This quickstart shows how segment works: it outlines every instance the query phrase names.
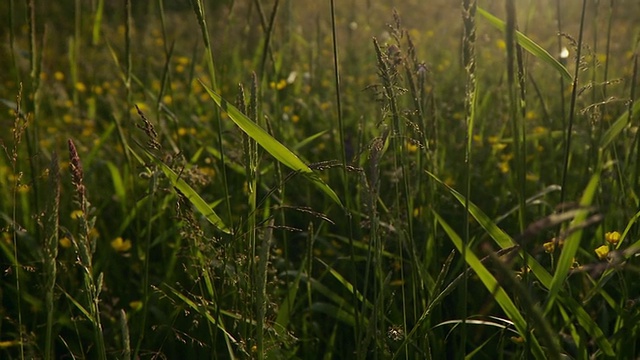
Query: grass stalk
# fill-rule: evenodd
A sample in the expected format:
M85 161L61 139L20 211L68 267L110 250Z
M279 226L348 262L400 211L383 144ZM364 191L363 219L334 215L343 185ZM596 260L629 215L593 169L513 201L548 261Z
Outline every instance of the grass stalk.
M35 180L40 173L39 163L36 159L40 140L39 137L39 122L41 94L40 85L41 61L42 57L38 47L43 48L43 43L38 43L38 33L36 13L36 4L35 0L27 0L29 32L29 49L31 92L27 99L32 100L27 102L27 112L31 112L31 117L32 121L26 132L26 142L28 153L29 167L31 178L30 183L33 188L32 197L32 203L33 209L40 209L39 182ZM35 236L40 239L40 227L35 227ZM25 226L32 220L28 217L24 218ZM29 209L23 209L26 215L30 213ZM45 34L42 34L42 39L44 39Z
M517 30L516 5L514 0L506 0L506 29L507 70L509 101L509 110L511 121L516 170L516 182L518 202L518 221L520 234L525 230L526 222L526 166L527 162L526 149L526 133L525 118L526 110L525 106L526 102L524 78L525 79L521 47L517 44L515 36ZM525 353L527 357L531 351L530 330L531 322L529 318L531 314L528 310L524 315L526 320L527 328L523 336L525 344ZM525 267L528 262L527 258L529 253L525 250L523 254ZM529 272L524 271L524 282L529 283ZM517 75L515 68L517 64Z
M131 10L131 0L125 0L124 4L125 10L125 18L124 20L125 34L124 33L125 38L125 84L127 99L127 106L125 110L126 118L128 121L129 117L129 108L132 103L132 92L131 85L133 66L132 62L131 39L131 29L133 20Z
M11 236L13 251L13 270L15 274L16 300L16 308L18 320L18 340L20 351L20 359L25 359L24 345L26 336L25 337L22 315L22 298L21 275L22 267L18 255L18 205L17 201L18 189L21 185L22 177L18 162L19 158L19 146L21 142L28 125L28 119L23 116L21 108L22 98L22 85L20 84L16 101L16 105L12 130L12 148L9 150L3 146L6 154L11 165L12 174L16 174L12 183L11 192Z
M130 336L129 332L129 328L127 319L127 315L124 309L121 309L119 318L120 322L120 331L122 338L122 360L130 360L131 358Z
M265 36L262 51L262 55L260 67L260 75L261 83L265 84L266 74L266 70L267 56L272 54L271 47L271 41L273 33L275 26L276 15L277 15L280 2L279 0L275 0L271 14L269 18L269 22L267 27L265 30Z
M257 359L262 360L266 357L265 338L265 330L266 304L268 299L266 291L269 257L272 242L274 221L272 218L266 226L260 249L259 260L257 265L256 280L256 301L257 307L256 312L257 342Z
M463 32L463 64L466 72L465 105L465 140L464 173L465 184L464 185L465 208L463 220L463 231L461 256L464 264L464 271L466 272L468 268L468 264L464 260L467 256L466 252L470 241L470 227L469 204L471 193L471 165L473 128L475 120L477 91L475 41L476 43L476 0L462 0ZM467 335L467 309L468 279L465 277L463 281L462 290L462 298L460 302L461 335L462 353L458 356L462 357L466 353Z
M97 46L100 41L101 27L103 18L104 8L104 0L98 0L97 6L94 13L94 19L92 31L92 45Z
M197 19L205 47L206 64L209 72L209 78L213 91L219 93L218 84L216 78L216 74L214 62L213 51L208 30L205 11L202 0L190 0L194 13ZM223 186L225 197L225 202L228 219L228 224L230 228L233 228L233 220L230 199L228 182L226 161L223 149L223 141L222 137L223 131L222 122L220 118L220 111L216 109L216 115L218 126L218 144L220 156Z
M336 99L337 125L338 127L340 156L342 165L342 181L345 200L345 210L350 208L349 185L347 167L346 142L344 126L343 109L342 101L340 67L337 32L336 25L335 4L334 0L330 1L333 56L334 78L334 84ZM354 284L358 284L358 272L356 268L355 253L355 248L353 242L353 231L352 216L348 210L346 214L349 238L349 254L352 265L351 270ZM357 345L360 342L362 333L361 328L361 321L358 307L354 307L355 311L355 319L354 336ZM355 292L352 294L354 303L357 303L357 298Z
M629 123L631 123L632 111L634 104L636 93L636 85L638 78L638 68L639 56L640 48L637 48L635 53L633 57L633 72L630 90L630 99L628 109L629 119ZM634 170L634 177L633 179L634 189L638 189L640 177L640 132L637 132L635 137L636 149L636 159L637 159Z
M564 66L566 66L568 54L564 54L569 51L563 46L563 28L561 0L556 0L556 12L557 34L557 55ZM566 131L567 128L566 123L565 94L565 81L564 77L560 75L558 79L559 83L559 90L557 94L560 104L559 114L564 134L563 139L563 147L566 148L566 140L567 136ZM562 177L562 172L558 174Z
M569 168L569 162L571 151L571 147L573 127L575 117L577 97L579 89L578 88L580 65L582 53L584 26L587 1L583 0L582 5L580 25L579 35L577 44L577 48L575 70L572 85L572 90L570 104L568 124L566 130L566 135L563 166L561 184L560 203L563 203L566 197L567 193L566 187Z
M57 154L53 153L51 161L49 176L50 176L50 184L49 188L51 193L47 206L46 239L43 247L44 259L45 289L45 303L47 316L45 341L44 358L48 360L54 358L54 336L53 329L56 310L54 302L54 293L57 275L58 240L59 228L60 188L60 172Z
M89 320L93 328L94 338L97 353L96 357L101 360L106 360L107 356L102 327L99 300L103 276L101 272L95 279L94 276L93 255L96 249L96 239L92 239L91 230L94 226L95 218L90 218L89 212L91 207L86 195L86 188L84 184L84 173L79 155L73 140L68 140L70 167L72 177L72 181L75 191L75 200L81 214L78 218L80 227L77 240L72 240L78 259L78 265L81 267L89 312Z

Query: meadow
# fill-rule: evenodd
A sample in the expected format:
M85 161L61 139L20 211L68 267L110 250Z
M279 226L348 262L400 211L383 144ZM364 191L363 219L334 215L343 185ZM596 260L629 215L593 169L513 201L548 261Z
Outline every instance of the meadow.
M0 2L0 137L2 148L0 159L0 358L14 359L634 359L640 358L640 105L638 63L640 52L640 3L634 0L407 1L179 0L122 1L98 0L8 0Z

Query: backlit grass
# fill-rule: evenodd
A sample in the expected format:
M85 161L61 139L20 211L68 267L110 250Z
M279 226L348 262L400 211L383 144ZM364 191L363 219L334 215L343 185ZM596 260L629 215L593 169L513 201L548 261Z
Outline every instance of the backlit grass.
M0 118L3 155L0 159L0 261L2 268L0 346L1 358L208 358L309 359L576 358L635 358L639 356L640 285L638 281L640 145L638 88L639 5L633 2L496 1L406 1L393 10L385 1L317 2L290 1L55 1L12 0L1 3Z

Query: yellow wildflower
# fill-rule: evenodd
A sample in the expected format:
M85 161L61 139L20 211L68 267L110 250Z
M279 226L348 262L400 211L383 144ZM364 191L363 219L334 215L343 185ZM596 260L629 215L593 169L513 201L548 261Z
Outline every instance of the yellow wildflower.
M496 151L500 151L506 148L507 146L507 144L505 143L493 143L492 146L493 151L498 152Z
M59 241L59 245L63 248L70 248L72 244L70 239L67 237L62 237Z
M73 219L75 220L80 218L84 216L84 215L82 210L73 210L71 214L71 219Z
M606 258L609 252L609 248L607 245L603 245L595 249L595 252L599 259L602 260Z
M543 246L545 250L545 252L550 253L552 253L555 249L555 245L554 241L544 242Z
M130 308L134 311L139 311L143 306L143 302L138 300L134 301L131 301L129 304Z
M406 144L406 148L409 153L415 153L418 149L418 145L412 142L407 142Z
M79 92L84 93L87 89L86 85L82 82L77 82L75 85L76 90Z
M8 245L12 243L12 238L11 234L7 232L3 232L2 235L2 241L6 244Z
M481 135L479 135L475 134L477 135L473 135L472 139L476 145L481 146L483 142L483 139Z
M118 237L111 241L111 245L113 249L117 252L125 252L131 249L132 245L130 240L123 240L122 237Z
M548 129L546 127L542 126L537 126L533 128L533 133L539 135L544 134L548 132Z
M616 245L618 244L621 238L621 234L619 232L615 231L611 232L607 232L605 235L605 241L610 244L615 246Z

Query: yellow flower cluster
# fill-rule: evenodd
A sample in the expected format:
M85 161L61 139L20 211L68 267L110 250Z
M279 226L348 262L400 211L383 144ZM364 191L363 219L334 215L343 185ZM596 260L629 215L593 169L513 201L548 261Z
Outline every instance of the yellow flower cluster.
M132 245L131 241L127 239L128 240L123 240L123 238L122 237L118 237L111 241L111 247L117 252L126 252L131 249Z
M619 243L621 239L621 235L619 232L615 231L611 232L607 232L605 235L605 241L610 244L614 246L615 246Z
M602 260L606 259L610 251L610 246L617 246L621 239L621 234L616 231L612 232L607 232L605 235L605 240L606 244L600 246L594 250L598 258Z

